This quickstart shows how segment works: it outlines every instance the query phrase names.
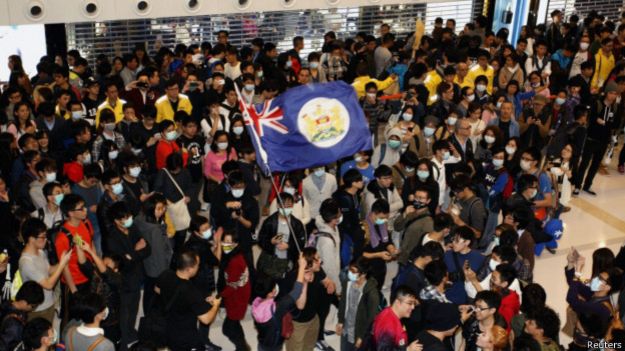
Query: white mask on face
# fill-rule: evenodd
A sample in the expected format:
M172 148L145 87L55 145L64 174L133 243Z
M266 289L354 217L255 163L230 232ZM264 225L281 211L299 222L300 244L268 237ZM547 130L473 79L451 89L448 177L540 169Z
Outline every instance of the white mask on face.
M497 266L501 263L491 258L489 261L489 267L491 271L495 271Z
M240 126L236 126L238 127L233 127L233 133L237 135L241 135L243 133L244 129L244 127Z
M523 171L529 171L531 168L531 162L526 160L521 160L520 162L520 166Z
M132 177L136 178L140 175L141 171L141 168L139 167L134 167L130 169L129 172Z
M56 173L46 173L46 182L48 183L56 181L56 177L57 177Z
M118 157L119 151L115 150L111 151L109 151L108 155L110 160L114 160Z
M219 150L226 150L228 146L228 143L226 142L219 142L221 143L217 143L217 146Z
M242 197L244 193L244 189L232 189L232 193L233 197L237 198L241 198Z
M487 144L493 144L495 142L496 138L494 136L486 135L485 134L484 139Z
M81 111L72 111L72 119L74 120L78 120L82 118L83 118L83 112Z
M589 47L589 43L581 42L580 45L580 49L583 50L587 50Z
M424 134L426 137L430 137L434 134L435 130L434 128L430 127L425 127L424 130Z
M475 98L475 97L474 95L470 95L466 97L469 102L473 102Z
M447 122L448 125L452 126L456 124L457 122L457 118L455 117L448 117Z
M377 95L378 94L372 93L368 93L366 94L368 98L375 99Z
M514 154L516 152L516 148L511 146L506 146L505 149L507 154L510 155Z
M102 320L106 320L108 318L109 314L109 309L107 306L104 310L104 315L102 319Z
M487 86L483 84L479 84L476 86L476 90L481 93L485 92L487 87L485 87Z
M285 193L291 194L289 195L294 195L296 191L297 190L293 187L284 187L283 190Z
M504 164L504 160L498 159L494 159L493 158L492 163L495 169L500 169Z

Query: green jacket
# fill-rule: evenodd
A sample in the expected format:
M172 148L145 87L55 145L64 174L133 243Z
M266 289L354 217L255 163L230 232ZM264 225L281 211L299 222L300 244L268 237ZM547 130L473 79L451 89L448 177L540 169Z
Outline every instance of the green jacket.
M361 298L358 305L355 322L355 340L359 338L364 340L368 327L373 323L375 316L379 313L378 309L380 302L380 294L377 287L377 282L373 277L369 277L364 286ZM345 323L346 304L348 290L347 289L347 280L343 279L341 282L343 289L343 294L339 304L338 320L341 325Z

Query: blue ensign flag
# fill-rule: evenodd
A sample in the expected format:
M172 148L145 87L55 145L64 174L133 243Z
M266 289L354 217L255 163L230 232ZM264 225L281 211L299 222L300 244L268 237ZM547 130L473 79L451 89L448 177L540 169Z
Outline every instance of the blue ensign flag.
M329 164L337 160L354 154L359 151L372 149L372 140L368 125L354 89L351 85L341 81L301 86L289 90L272 100L256 106L247 104L239 99L247 127L257 152L257 159L264 172L275 171L283 172Z

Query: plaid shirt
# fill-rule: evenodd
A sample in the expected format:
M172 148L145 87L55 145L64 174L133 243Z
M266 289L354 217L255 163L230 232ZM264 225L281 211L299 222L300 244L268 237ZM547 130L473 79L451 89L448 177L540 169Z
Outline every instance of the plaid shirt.
M366 98L361 98L361 104L363 111L369 122L370 130L377 131L377 127L380 121L386 121L392 112L386 108L386 104L378 99L377 98L375 104L371 104Z
M432 285L428 285L420 292L419 296L421 300L432 300L443 303L450 303L450 302L443 293L440 293L437 289L437 287Z
M330 56L324 66L326 72L328 81L332 81L341 80L347 70L347 66L341 57Z
M98 135L93 144L92 149L92 155L93 161L91 162L96 162L100 160L101 156L100 151L102 145L105 140L110 140L114 142L117 146L120 151L126 146L126 142L122 134L116 131L114 133L114 137L112 140L110 137L103 134Z

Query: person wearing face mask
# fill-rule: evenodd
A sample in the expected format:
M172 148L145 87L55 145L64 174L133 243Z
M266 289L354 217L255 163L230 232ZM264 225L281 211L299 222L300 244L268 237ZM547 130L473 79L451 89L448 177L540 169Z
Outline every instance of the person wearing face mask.
M573 58L569 75L569 78L572 78L582 73L581 67L583 63L592 60L592 56L589 50L590 44L590 38L588 35L584 35L580 38L579 45L579 50L575 54Z
M391 110L387 106L386 101L381 101L378 97L379 88L375 82L369 82L364 85L366 94L360 98L360 103L367 118L374 145L378 145L378 130L379 122L388 120L391 114Z
M349 169L354 169L359 171L366 186L370 180L374 179L374 173L375 169L369 161L372 155L371 149L366 151L361 151L356 154L352 160L345 162L341 165L340 172L340 176L343 177Z
M435 206L441 206L441 208L446 209L449 203L449 193L447 185L446 172L446 164L454 164L460 161L460 157L451 154L449 141L445 140L437 140L433 146L433 156L431 160L433 173L433 179L438 182L438 200Z
M321 204L324 200L330 198L334 192L338 189L336 178L333 174L326 172L325 167L321 166L313 168L309 171L309 175L302 181L302 194L305 200L309 203L310 217L314 219L318 215Z
M376 167L383 165L391 166L398 162L402 151L402 141L405 135L400 128L391 128L386 135L386 142L376 146L371 157L371 164Z
M396 164L392 166L393 176L393 183L399 193L403 195L404 194L402 190L405 186L412 187L414 182L414 178L416 173L416 167L419 160L416 154L409 150L401 155L400 160Z
M104 189L104 192L97 206L97 210L96 214L102 238L108 237L108 233L112 230L114 224L108 215L109 209L115 202L124 200L124 189L120 175L115 170L109 170L102 173L101 181ZM101 252L102 245L98 242L95 247ZM105 242L103 246L107 246Z
M482 105L489 102L491 99L491 95L487 91L488 78L483 75L479 75L475 80L474 90L475 92L475 97L474 101Z
M484 232L484 237L481 241L483 246L491 242L496 225L497 226L499 214L502 209L514 190L514 179L512 175L505 167L505 151L502 147L497 147L492 150L492 158L483 166L484 188L488 195L486 205L488 212L488 217Z
M451 112L446 118L443 122L438 128L435 133L435 140L446 140L450 138L455 132L455 128L458 120L457 112Z
M108 317L109 311L102 296L95 293L87 293L81 300L77 307L81 311L80 318L81 325L76 327L69 328L66 333L63 339L68 346L70 350L86 350L90 348L105 351L114 351L115 349L113 342L104 336L104 331L101 327L101 323Z
M169 156L174 153L181 153L185 166L189 157L188 153L181 149L176 140L178 136L174 123L170 120L165 120L159 123L160 133L156 147L155 154L156 152L155 162L156 170L160 170L166 167L166 161Z
M246 104L251 104L255 102L256 98L256 87L255 82L254 75L249 73L244 73L241 77L242 83L241 96L243 100Z
M120 201L113 204L110 208L109 212L113 225L105 242L107 255L118 255L122 261L120 293L119 325L121 332L121 341L122 349L126 349L128 344L138 339L134 324L138 310L141 293L141 289L144 278L143 267L143 260L151 254L151 248L133 223L133 217L128 207L124 202Z
M44 195L46 202L44 206L39 208L31 214L32 217L37 218L44 222L47 227L51 230L54 228L58 229L59 224L63 223L63 216L60 209L60 205L64 197L62 185L58 182L50 182L43 186L42 190L42 195Z
M390 208L388 217L390 222L388 226L391 231L393 230L393 222L404 205L403 201L397 190L393 184L393 173L391 168L382 164L376 170L374 174L376 179L368 184L364 193L365 205L366 211L371 211L372 206L377 200L382 199L386 200L389 204Z
M416 106L406 104L399 113L391 115L387 124L384 131L386 135L392 128L399 128L403 132L408 133L412 133L414 129L417 125L414 121L419 121L421 116L415 116L415 112Z
M500 148L502 143L502 134L498 127L492 125L487 127L482 134L481 139L477 144L475 155L476 163L476 171L478 176L483 174L484 170L484 165L488 163L492 160L493 154L493 150Z
M431 200L431 197L428 190L423 187L418 187L413 193L411 197L412 201L404 210L402 214L397 217L394 222L394 229L403 233L403 240L401 241L399 253L397 259L399 264L404 268L408 263L412 250L420 244L422 236L426 233L433 231L433 224L432 215L429 210L428 206Z
M182 134L178 137L177 142L189 155L189 159L186 167L189 171L192 181L192 187L191 194L199 194L201 189L204 177L203 176L202 160L205 153L205 145L206 141L203 135L198 132L198 123L190 116L183 112L178 112L184 114L182 121ZM199 196L191 196L190 209L191 213L194 213L200 209Z
M423 128L419 130L418 127L414 132L415 136L414 137L417 151L417 155L421 158L428 158L432 157L432 144L436 141L435 133L439 123L437 118L433 116L427 116L425 119Z
M296 262L300 250L305 246L306 240L306 233L304 225L299 219L292 215L294 203L294 198L291 194L283 192L279 194L282 202L278 207L276 212L265 219L259 231L258 240L262 249L261 256L257 263L257 267L260 272L277 279L283 277Z
M34 318L25 324L22 335L23 335L22 341L25 350L40 351L48 351L59 342L58 334L53 327L51 322L42 318Z
M234 344L235 350L240 351L251 350L245 338L241 323L245 316L247 309L247 301L249 301L251 296L251 284L248 264L245 259L244 255L241 251L236 233L226 231L223 235L223 240L218 243L218 257L220 258L218 280L218 289L220 296L222 296L226 314L222 329L223 334Z
M335 199L339 205L344 220L339 224L340 232L344 233L343 240L347 243L343 246L351 247L351 256L353 259L361 257L365 242L364 232L361 226L361 191L365 185L363 175L355 169L350 169L342 176L342 184L339 190L333 194L333 199ZM343 264L350 260L343 257Z
M585 260L575 249L571 249L567 256L567 265L565 268L565 276L569 287L566 297L570 307L578 314L594 314L604 323L609 324L613 317L613 307L610 295L621 285L623 278L623 273L620 269L615 267L602 270L599 274L592 278L589 284L585 284L581 279L581 275ZM576 328L573 334L577 335L584 332Z
M214 188L224 180L224 174L222 171L222 166L225 162L238 159L237 155L234 149L230 144L228 134L224 131L218 131L214 134L210 149L210 150L206 155L204 159L204 176L206 177L205 194L210 190ZM205 195L205 202L208 198Z
M551 177L545 172L537 168L541 158L541 154L539 150L535 148L529 148L524 151L521 156L520 166L523 174L531 174L538 178L538 186L537 193L533 200L533 206L536 212L538 210L537 218L543 221L546 217L546 210L550 208L554 207L553 200L553 187Z
M116 132L116 126L115 117L113 111L109 109L103 109L100 114L100 125L101 127L100 132L94 141L92 148L93 162L100 161L102 145L106 139L113 142L117 145L117 149L122 149L126 146L126 142L122 134Z
M398 251L391 239L391 236L388 231L388 224L390 207L387 201L382 199L378 199L373 204L370 211L365 220L365 225L363 226L365 233L365 237L370 239L364 249L363 257L368 259L372 269L371 275L375 279L380 290L385 283L387 268L387 262L391 261L397 257Z
M130 207L132 213L136 216L139 212L141 207L141 203L151 196L154 193L149 191L147 182L142 175L142 165L138 157L133 154L125 153L120 159L119 167L123 170L122 181L124 192L128 196L126 200Z
M241 114L236 114L232 119L230 124L229 137L231 143L234 148L237 152L241 152L241 149L246 146L252 144L252 142L248 132L245 126L245 123Z
M38 177L36 181L31 182L29 186L29 193L30 199L35 208L36 209L43 208L46 204L46 199L43 194L42 190L45 184L56 181L57 175L57 170L56 163L54 160L47 158L42 158L35 166L35 170Z
M338 323L336 326L336 332L341 338L341 351L347 351L354 350L360 347L365 339L368 326L372 323L378 312L377 308L380 297L377 282L372 275L373 268L370 264L371 261L364 258L351 261L348 268L347 279L342 280L342 289L345 293L346 297L340 300L338 314Z
M229 187L229 191L219 198L214 198L211 204L210 213L212 218L214 218L214 226L226 228L234 228L235 232L239 239L239 245L248 265L252 282L254 282L255 274L252 255L252 247L253 235L259 222L260 216L258 204L254 197L247 193L245 180L241 172L237 170L228 173L227 183Z
M451 113L456 111L456 105L454 102L454 86L447 82L441 82L437 87L436 91L438 98L436 102L429 107L429 114L437 118L437 124L439 124L446 120Z
M96 164L100 167L102 171L109 170L118 170L117 159L119 155L120 151L117 147L114 142L109 140L105 140L101 145L100 154L100 158Z
M469 86L464 86L460 91L460 100L457 106L456 110L460 117L465 118L463 117L468 117L468 110L471 103L475 101L475 96L473 88Z

